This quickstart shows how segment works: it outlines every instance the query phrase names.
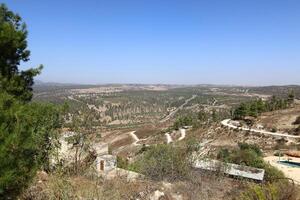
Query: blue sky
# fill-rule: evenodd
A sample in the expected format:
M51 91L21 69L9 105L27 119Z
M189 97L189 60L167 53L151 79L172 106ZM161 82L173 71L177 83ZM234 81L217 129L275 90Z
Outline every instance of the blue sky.
M203 83L220 84L236 84L241 85L300 84L300 0L294 0L153 0L50 0L46 1L28 0L4 0L8 7L21 15L28 26L29 34L29 47L32 53L30 62L22 64L23 68L44 64L45 68L38 79L45 81L71 83L154 83L199 84Z

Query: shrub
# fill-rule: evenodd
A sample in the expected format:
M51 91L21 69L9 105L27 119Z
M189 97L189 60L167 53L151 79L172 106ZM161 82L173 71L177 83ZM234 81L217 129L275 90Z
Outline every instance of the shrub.
M281 179L285 177L283 173L284 172L282 172L276 168L267 163L264 162L263 166L260 168L263 168L265 171L265 180L269 182L278 181L276 180Z
M177 130L181 127L185 126L189 126L193 125L193 120L192 116L185 116L181 117L177 119L176 120L173 125L173 127L176 131Z
M230 155L230 151L228 149L224 148L223 148L218 152L217 159L218 159L223 161L227 163L228 162L229 162Z
M292 184L285 180L281 180L273 183L269 183L261 185L253 184L249 185L246 191L242 192L242 194L235 199L238 200L288 200L297 200L297 191L296 187Z
M129 166L129 169L139 172L155 180L162 180L166 179L171 180L180 179L186 177L190 170L191 166L191 162L188 157L188 151L184 148L180 148L180 147L163 144L160 144L155 146L150 147L141 157L141 158L134 163Z
M128 161L126 160L127 159L120 156L117 156L117 166L118 168L127 169L128 167Z
M257 145L245 143L239 143L238 145L241 150L248 150L246 149L253 150L258 156L262 156L262 152L261 150Z
M271 132L276 133L277 132L277 128L275 127L274 126L271 130Z
M277 179L284 178L284 177L283 173L274 167L264 161L262 157L262 153L260 149L255 145L253 145L245 143L240 143L239 145L239 149L234 150L230 151L227 149L221 149L218 154L218 159L222 160L224 162L228 162L252 167L265 169L265 180L271 182Z

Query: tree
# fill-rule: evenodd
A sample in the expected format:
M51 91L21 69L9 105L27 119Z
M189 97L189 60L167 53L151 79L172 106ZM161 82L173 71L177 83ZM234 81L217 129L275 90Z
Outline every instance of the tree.
M257 102L255 101L251 103L249 109L249 115L253 117L257 117L258 115L258 113Z
M75 149L73 171L76 175L79 171L79 168L81 164L82 160L82 153L87 151L90 147L90 142L88 138L88 135L93 132L92 123L91 125L92 119L91 113L86 114L88 115L84 115L81 117L77 116L73 116L72 122L69 126L71 131L74 131L75 133L71 138L70 136L68 143L72 144L74 149Z
M0 92L6 92L18 98L23 101L27 101L31 100L32 96L32 86L34 82L33 78L41 72L42 66L35 69L31 69L24 71L20 71L18 68L21 62L25 62L29 61L30 52L27 48L27 31L26 26L19 15L15 14L11 11L2 3L0 6L0 71Z
M47 104L29 103L25 104L7 93L0 93L0 173L0 199L9 197L13 199L26 187L28 183L35 174L36 170L42 166L47 171L49 160L48 156L52 149L50 138L55 138L55 131L60 125L60 117L58 114L58 108Z
M266 110L265 105L262 99L260 98L257 102L257 110L259 114L262 113Z
M38 169L42 168L47 170L49 159L49 154L53 147L51 138L55 138L56 129L60 127L60 108L48 104L31 103L32 94L33 77L41 72L41 67L24 71L17 69L21 62L25 62L29 60L30 53L27 49L27 32L26 27L19 16L8 10L6 6L2 4L0 6L0 199L16 199L19 194L28 184Z
M243 119L248 113L248 108L246 104L247 103L241 103L239 107L238 108L234 110L234 118L237 119Z

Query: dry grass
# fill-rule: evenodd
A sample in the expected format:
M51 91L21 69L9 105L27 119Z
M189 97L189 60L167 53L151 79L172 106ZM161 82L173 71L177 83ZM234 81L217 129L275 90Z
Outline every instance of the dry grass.
M134 133L141 139L142 139L146 138L150 136L154 136L160 133L160 129L156 127L148 126L146 127L144 127L139 129Z
M119 148L125 146L132 144L134 142L132 138L133 137L128 136L128 137L123 138L114 142L110 144L111 149L114 150Z
M257 124L262 124L265 128L270 129L272 129L274 127L281 131L288 131L297 127L294 123L299 115L300 111L300 105L296 104L293 108L286 109L275 111L263 113L260 117L258 117L256 125Z
M38 180L26 191L24 193L20 199L25 200L33 199L40 200L47 199L51 200L62 199L89 199L108 200L112 200L135 199L141 197L141 192L145 193L150 193L154 190L150 183L146 181L142 181L128 182L124 179L118 177L112 180L104 180L96 178L97 179L92 180L83 176L77 176L71 177L63 176L57 174L53 175L49 175L45 181Z

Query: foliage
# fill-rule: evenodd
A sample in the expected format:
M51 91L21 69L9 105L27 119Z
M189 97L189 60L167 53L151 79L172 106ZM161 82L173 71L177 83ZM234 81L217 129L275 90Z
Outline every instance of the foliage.
M22 62L27 62L29 59L30 52L27 48L27 32L25 23L23 23L21 17L11 11L2 3L0 6L0 68L0 92L6 92L14 96L23 101L29 101L32 97L32 86L34 82L33 78L41 72L42 66L35 69L31 69L24 71L20 71L17 66Z
M60 125L60 117L59 115L60 109L48 104L30 103L33 94L32 93L33 78L41 72L42 67L21 71L18 68L21 62L25 62L29 60L30 51L27 48L27 32L25 24L22 21L21 17L11 11L2 3L0 6L0 98L0 191L0 198L13 199L26 187L28 183L35 174L36 170L43 166L46 171L49 165L49 153L52 149L51 138L55 138L55 131Z
M126 160L127 159L120 156L117 156L117 166L118 168L127 169L129 164L128 165L128 161Z
M87 116L86 114L82 114L81 116L73 116L72 121L68 126L71 131L75 132L75 134L67 139L68 143L73 145L73 147L75 150L74 159L74 163L72 172L75 174L79 173L80 166L82 163L82 156L83 152L87 152L91 145L91 142L88 137L89 134L93 133L93 127L90 118L91 116L88 112Z
M254 184L250 184L248 187L237 199L238 200L242 199L243 200L298 200L297 196L296 187L292 184L285 180L280 180L282 181L277 181L273 183L269 183L260 185Z
M271 182L279 178L283 178L284 177L283 173L264 161L262 157L262 153L260 149L255 145L253 145L245 143L240 143L239 145L239 149L236 149L231 151L227 149L221 149L218 154L217 157L224 162L228 162L237 164L242 165L250 166L252 167L261 168L265 170L265 180L267 181L271 181Z
M218 159L223 161L224 162L228 163L230 160L230 151L226 148L221 148L218 153L217 158Z
M245 143L239 143L238 145L241 150L253 150L258 156L262 156L263 155L261 150L257 145Z
M59 109L53 106L45 104L31 103L24 104L10 95L1 92L0 97L0 148L0 195L4 195L12 196L18 193L21 189L25 187L28 181L32 178L39 167L43 165L46 170L48 166L48 155L51 150L51 143L50 138L55 137L55 129L60 126Z
M181 127L186 126L191 126L193 123L193 118L190 116L185 116L178 118L174 123L173 127L176 131L177 130Z
M166 179L170 180L181 179L187 176L190 170L192 162L189 158L189 153L188 148L169 145L164 144L160 144L155 146L151 146L137 161L129 166L129 169L139 172L155 180L162 180Z
M267 101L263 101L262 99L254 100L248 102L244 102L240 104L237 108L234 109L233 114L234 119L242 119L246 117L247 116L257 117L259 115L264 112L273 111L288 108L293 102L293 97L289 96L285 98L279 98L273 95L271 99Z

